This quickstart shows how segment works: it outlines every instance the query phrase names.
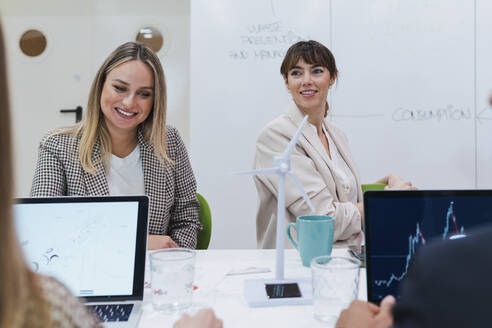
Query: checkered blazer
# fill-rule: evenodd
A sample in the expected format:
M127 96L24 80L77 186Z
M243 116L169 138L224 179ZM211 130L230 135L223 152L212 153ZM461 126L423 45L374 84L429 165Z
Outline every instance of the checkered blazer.
M167 126L167 153L175 165L162 164L154 153L153 146L145 142L141 130L137 131L144 177L145 191L150 200L149 217L149 234L162 235L168 235L181 247L196 248L197 234L202 229L198 219L199 205L196 196L196 183L185 146L175 127ZM31 191L31 197L109 195L109 190L104 165L101 161L101 147L99 143L95 144L93 152L93 160L96 164L97 174L91 174L83 170L78 158L79 140L70 135L48 135L40 143L39 154Z

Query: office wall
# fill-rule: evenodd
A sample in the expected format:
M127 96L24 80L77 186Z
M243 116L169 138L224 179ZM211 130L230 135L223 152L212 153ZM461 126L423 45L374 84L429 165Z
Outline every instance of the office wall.
M52 128L73 124L75 120L74 114L62 114L58 111L63 108L70 109L80 105L85 109L90 85L97 70L107 55L119 45L127 41L134 40L139 29L148 26L153 26L162 32L164 37L164 46L157 54L161 60L165 71L168 90L168 122L177 127L187 146L189 142L189 1L175 0L158 1L146 0L137 2L128 0L76 1L49 0L40 2L24 0L14 1L3 0L0 4L9 57L9 69L12 98L16 171L16 196L28 196L37 157L37 148L42 136ZM19 48L19 39L25 31L33 28L42 31L47 39L47 49L41 56L31 58L24 55Z

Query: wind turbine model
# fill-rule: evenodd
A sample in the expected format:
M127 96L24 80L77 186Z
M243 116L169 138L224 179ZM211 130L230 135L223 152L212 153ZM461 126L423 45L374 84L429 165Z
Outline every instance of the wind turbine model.
M311 202L291 168L290 157L308 117L309 116L305 116L294 136L281 156L276 156L274 160L274 167L257 170L239 172L238 174L245 175L278 174L279 178L278 184L277 209L276 246L276 272L275 279L251 279L245 281L245 296L248 303L251 307L257 307L281 305L312 304L312 291L310 279L284 279L284 272L285 224L285 181L286 175L289 175L301 194L313 213L315 210Z

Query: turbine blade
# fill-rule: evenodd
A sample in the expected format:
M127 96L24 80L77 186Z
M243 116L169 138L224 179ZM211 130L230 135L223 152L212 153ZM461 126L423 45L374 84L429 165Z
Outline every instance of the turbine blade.
M301 133L302 129L306 122L308 118L308 116L306 115L301 123L298 128L294 136L291 140L283 154L284 159L285 158L289 157L293 150Z
M309 206L313 214L315 211L315 209L312 203L308 197L302 186L300 182L292 171L291 171L288 173L294 183L298 189L301 193L304 199Z
M267 169L252 170L244 171L234 172L231 174L238 175L265 175L277 173L278 168L265 168Z

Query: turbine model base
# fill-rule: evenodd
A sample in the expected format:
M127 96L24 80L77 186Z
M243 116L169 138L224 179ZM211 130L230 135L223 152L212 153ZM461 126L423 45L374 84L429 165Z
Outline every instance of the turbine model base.
M310 278L303 279L286 279L282 280L270 279L249 279L244 281L244 294L247 302L250 307L266 307L292 305L310 305L313 303L312 288L312 282ZM299 297L290 297L297 294Z

